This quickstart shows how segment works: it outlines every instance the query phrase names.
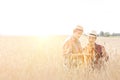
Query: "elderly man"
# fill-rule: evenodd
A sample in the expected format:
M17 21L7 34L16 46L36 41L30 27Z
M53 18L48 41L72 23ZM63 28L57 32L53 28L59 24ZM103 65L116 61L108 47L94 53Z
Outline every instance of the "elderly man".
M92 68L101 69L101 68L104 64L105 61L108 61L109 57L108 54L107 54L105 49L104 46L100 45L95 42L97 38L97 34L96 31L91 31L93 32L89 33L88 38L89 43L87 45L84 49L84 51L86 54L85 59L88 66L88 64L92 65Z
M65 40L63 47L63 51L64 61L65 66L67 66L69 68L78 67L79 65L80 64L84 62L84 56L82 54L82 49L81 44L79 40L79 39L81 36L83 32L83 27L78 25L74 28L73 33L73 35Z

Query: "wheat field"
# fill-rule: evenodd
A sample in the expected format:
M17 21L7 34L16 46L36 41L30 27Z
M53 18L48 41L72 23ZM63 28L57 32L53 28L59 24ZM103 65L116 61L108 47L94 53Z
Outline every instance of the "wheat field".
M85 70L71 71L66 71L64 65L63 67L62 50L62 46L64 41L67 36L59 36L38 37L34 36L0 36L0 80L120 80L119 74L120 74L120 50L120 38L118 37L99 37L97 40L97 42L105 46L106 50L109 54L110 58L109 62L108 62L105 70L99 71L89 72L84 69ZM86 37L83 37L80 39L82 43L83 48L86 45L87 39Z

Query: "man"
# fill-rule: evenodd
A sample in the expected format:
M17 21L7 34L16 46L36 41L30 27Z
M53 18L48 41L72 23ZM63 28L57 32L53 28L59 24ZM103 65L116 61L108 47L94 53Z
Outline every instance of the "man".
M65 40L63 47L63 51L64 61L65 66L67 66L69 68L78 67L80 63L81 65L84 61L84 58L82 54L82 49L81 44L79 40L79 39L81 36L83 32L83 27L78 25L74 28L73 33L73 35Z
M87 45L84 49L84 53L86 53L85 59L87 64L87 65L91 65L93 69L94 67L94 69L97 68L95 69L100 69L104 66L104 62L107 61L108 61L109 57L108 54L107 54L105 49L104 46L100 45L95 42L97 38L97 34L96 31L91 31L93 32L89 33L88 38L88 44Z

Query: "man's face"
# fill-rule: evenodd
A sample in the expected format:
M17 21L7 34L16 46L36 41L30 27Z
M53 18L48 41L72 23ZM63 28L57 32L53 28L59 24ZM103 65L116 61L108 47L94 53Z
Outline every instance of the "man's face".
M94 36L89 36L89 40L88 38L89 42L90 43L95 43L96 39L96 37Z
M79 39L83 32L84 31L77 31L74 33L74 37L78 39Z

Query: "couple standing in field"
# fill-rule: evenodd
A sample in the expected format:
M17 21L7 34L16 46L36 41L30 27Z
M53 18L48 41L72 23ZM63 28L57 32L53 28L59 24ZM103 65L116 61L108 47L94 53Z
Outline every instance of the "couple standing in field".
M105 49L103 45L100 45L96 43L97 35L96 31L91 31L88 36L88 42L87 46L86 46L83 48L82 49L81 42L80 43L79 39L81 36L83 32L83 27L78 25L73 29L73 35L65 40L63 47L63 51L64 63L65 66L70 69L73 68L80 68L80 66L82 66L84 64L88 66L93 69L101 69L101 68L105 62L107 62L109 58L108 54L107 54Z

